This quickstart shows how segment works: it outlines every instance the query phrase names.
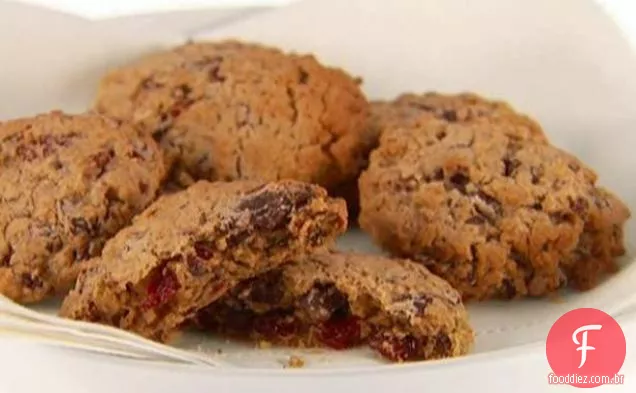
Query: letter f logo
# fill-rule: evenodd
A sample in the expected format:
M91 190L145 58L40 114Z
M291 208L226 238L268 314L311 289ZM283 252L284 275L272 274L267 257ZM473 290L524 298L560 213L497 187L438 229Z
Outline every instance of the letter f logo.
M587 351L593 350L597 349L587 345L588 339L588 331L593 330L601 330L602 325L585 325L575 330L572 336L572 340L576 345L580 345L576 350L581 352L581 362L578 368L580 369L585 363L586 359ZM580 343L577 338L577 337L582 331L582 339Z

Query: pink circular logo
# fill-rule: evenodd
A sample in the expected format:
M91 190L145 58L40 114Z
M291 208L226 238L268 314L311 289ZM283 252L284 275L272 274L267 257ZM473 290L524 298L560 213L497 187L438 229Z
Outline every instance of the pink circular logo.
M626 355L626 342L624 334L618 323L608 314L597 309L589 308L583 308L569 311L557 320L549 331L546 342L546 356L553 373L549 374L548 381L552 384L566 384L581 388L590 388L608 384L622 384L623 376L618 374L624 362Z

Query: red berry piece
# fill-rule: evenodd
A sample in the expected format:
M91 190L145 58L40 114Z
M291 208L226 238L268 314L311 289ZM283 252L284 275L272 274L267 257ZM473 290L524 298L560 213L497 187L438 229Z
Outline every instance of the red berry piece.
M325 322L319 325L317 330L318 338L323 344L333 349L339 350L354 347L360 343L361 330L360 326L359 319L355 317L349 317L344 319L333 319Z
M142 308L147 309L151 309L156 308L168 302L176 293L179 288L179 284L174 272L168 269L163 269L161 273L155 276L151 281L147 289L147 296L142 304Z
M368 343L370 347L379 353L384 357L392 361L398 362L412 360L417 357L421 349L421 342L410 334L403 337L398 337L389 333L379 333L370 337Z

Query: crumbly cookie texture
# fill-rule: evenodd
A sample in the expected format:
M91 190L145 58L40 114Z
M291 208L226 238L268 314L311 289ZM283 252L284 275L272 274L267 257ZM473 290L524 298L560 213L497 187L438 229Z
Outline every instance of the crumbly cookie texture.
M473 93L467 93L447 94L435 92L429 92L421 94L409 93L401 95L392 100L378 100L370 102L370 115L363 146L368 147L364 155L366 159L362 168L368 167L368 158L371 151L377 147L383 130L404 127L410 128L415 127L425 128L429 122L436 122L443 121L451 123L477 123L487 125L516 140L529 140L539 143L548 143L548 139L539 124L532 118L515 110L511 105L502 101L489 99ZM338 187L335 194L342 197L347 201L349 212L350 222L356 220L359 213L359 194L357 178Z
M386 129L382 136L379 148L372 153L369 168L360 178L361 209L360 224L379 244L396 255L421 260L433 272L448 280L466 299L513 298L544 295L563 287L567 282L580 289L592 288L601 276L616 269L615 257L623 253L622 227L631 214L627 207L608 191L595 186L596 174L573 156L547 144L511 138L502 124L455 124L440 121L414 127Z
M131 120L152 135L165 150L172 165L174 184L188 185L194 180L221 180L252 179L270 181L281 179L293 179L317 184L330 188L357 176L363 157L368 106L357 81L342 70L323 66L313 56L283 53L279 50L254 44L231 41L189 43L169 50L151 55L111 72L102 79L95 105L96 109L119 119Z
M70 115L55 111L50 113L0 123L0 247L0 293L19 303L33 303L55 295L64 294L71 289L79 272L91 258L99 255L104 243L154 200L166 172L159 146L150 137L139 133L132 128L95 114Z
M347 218L344 201L327 197L326 191L318 186L292 181L261 183L246 181L212 183L200 181L186 190L162 197L135 219L132 225L123 230L108 242L96 264L81 275L75 288L65 299L60 314L65 317L112 325L161 342L168 341L186 320L242 281L276 267L284 262L331 245L337 236L345 231Z
M199 313L195 324L203 328L244 337L295 346L343 349L366 344L385 358L395 361L447 358L467 354L473 346L474 335L459 293L443 280L432 274L423 266L407 260L390 259L382 256L328 251L314 254L302 260L288 264L240 284L221 299Z

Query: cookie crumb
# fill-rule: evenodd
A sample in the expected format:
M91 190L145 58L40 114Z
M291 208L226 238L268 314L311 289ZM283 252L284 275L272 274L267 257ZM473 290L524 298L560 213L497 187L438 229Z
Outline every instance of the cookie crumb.
M566 300L562 295L561 293L556 292L554 293L548 294L548 299L551 303L558 304L562 304L566 302Z
M269 349L272 347L272 343L268 341L264 340L260 340L257 345L259 349Z
M286 365L285 368L303 368L305 365L305 361L301 358L295 355L291 355L288 360Z
M216 351L216 353L220 355L223 354L223 350L220 348L219 347Z

